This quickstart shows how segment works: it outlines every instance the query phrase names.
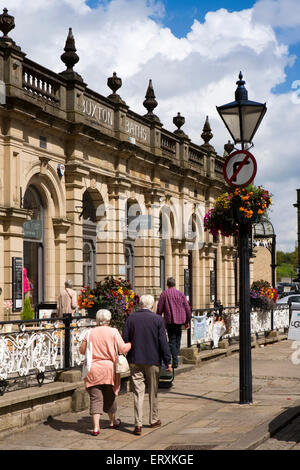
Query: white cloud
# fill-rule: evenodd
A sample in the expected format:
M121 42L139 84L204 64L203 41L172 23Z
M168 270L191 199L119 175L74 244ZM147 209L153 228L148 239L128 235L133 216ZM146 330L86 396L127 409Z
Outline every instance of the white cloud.
M270 188L274 195L274 206L272 218L277 234L278 247L293 250L296 237L296 212L292 205L296 198L296 188L300 186L295 175L300 175L298 148L298 129L300 106L292 100L292 92L278 96L271 93L273 87L285 81L285 68L292 65L295 59L289 53L287 46L279 41L272 27L277 25L294 26L300 19L298 0L261 0L251 9L230 13L223 9L207 13L203 24L195 19L190 32L180 40L162 24L163 7L160 2L141 0L114 0L110 2L101 2L96 9L89 8L83 0L27 0L25 9L21 0L10 0L9 12L15 16L16 27L10 34L31 59L58 72L64 70L64 64L60 61L69 27L72 27L80 62L75 67L89 87L106 96L110 93L106 83L114 70L123 79L123 86L118 92L134 111L143 115L147 112L142 105L148 84L148 79L152 78L157 100L159 104L155 111L167 129L174 130L172 120L179 110L186 119L184 130L195 143L202 144L200 136L206 115L209 115L214 137L211 142L221 155L229 136L216 111L216 106L233 100L239 71L243 71L250 100L267 102L268 110L256 137L253 152L258 162L257 183Z
M192 32L188 34L188 39L194 45L194 50L207 57L217 59L227 56L235 52L237 48L244 47L248 48L259 54L263 51L268 43L276 44L276 39L273 30L268 26L255 24L252 20L252 10L248 9L243 11L230 13L225 9L221 9L216 12L210 12L206 14L204 25L196 20L192 27Z
M294 27L300 25L300 5L299 0L259 0L254 6L253 10L254 12L254 21L260 22L265 24L269 24L271 27Z

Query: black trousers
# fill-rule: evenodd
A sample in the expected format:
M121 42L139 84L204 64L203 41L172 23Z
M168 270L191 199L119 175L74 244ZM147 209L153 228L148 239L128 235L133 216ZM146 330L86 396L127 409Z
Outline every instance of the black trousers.
M182 325L180 324L167 324L166 327L168 335L170 351L172 356L173 362L173 366L177 366L178 364L178 356L180 349L182 333Z

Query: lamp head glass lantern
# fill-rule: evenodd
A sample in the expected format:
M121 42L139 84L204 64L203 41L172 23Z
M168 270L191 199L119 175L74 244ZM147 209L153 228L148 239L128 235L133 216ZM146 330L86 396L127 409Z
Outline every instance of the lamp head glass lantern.
M235 143L252 143L253 138L267 110L266 103L263 104L248 100L248 93L245 87L245 81L241 79L244 77L240 71L238 82L236 82L238 87L235 93L235 101L216 108L219 114L232 137Z

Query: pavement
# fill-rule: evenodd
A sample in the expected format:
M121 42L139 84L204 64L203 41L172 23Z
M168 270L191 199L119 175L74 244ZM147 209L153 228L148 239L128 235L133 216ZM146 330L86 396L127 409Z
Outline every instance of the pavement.
M239 405L239 354L235 353L227 357L201 363L200 368L182 365L177 370L172 388L159 389L159 409L162 426L153 430L148 423L148 395L145 396L144 409L144 423L142 436L133 435L134 424L133 411L133 397L131 392L118 396L118 412L123 424L116 430L108 429L107 414L101 421L101 433L96 437L91 436L91 420L88 410L51 417L44 422L0 439L0 450L124 450L187 451L210 450L237 450L262 449L263 444L269 442L271 449L280 449L285 439L292 439L293 447L300 450L300 404L300 342L284 340L276 343L252 348L253 390L253 403L249 405ZM292 420L296 423L292 432L285 437L280 432Z

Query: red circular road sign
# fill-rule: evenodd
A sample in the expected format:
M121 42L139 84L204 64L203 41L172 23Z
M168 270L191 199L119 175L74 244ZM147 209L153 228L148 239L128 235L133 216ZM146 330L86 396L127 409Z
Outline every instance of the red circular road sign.
M253 181L256 175L257 169L257 164L255 159L253 155L249 152L245 150L239 150L232 153L226 158L223 169L223 172L225 180L230 186L237 187L247 186L249 184Z

